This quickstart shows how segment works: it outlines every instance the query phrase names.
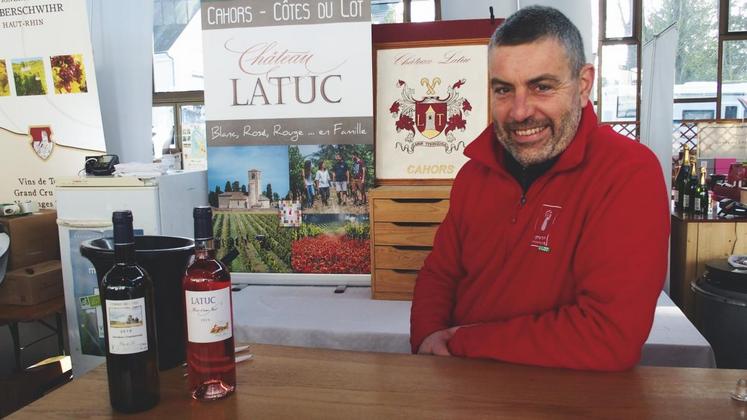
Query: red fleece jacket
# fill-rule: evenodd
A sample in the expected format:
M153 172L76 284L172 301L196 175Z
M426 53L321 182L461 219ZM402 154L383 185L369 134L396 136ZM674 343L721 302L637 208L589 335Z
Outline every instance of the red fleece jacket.
M669 203L662 170L654 154L643 145L617 134L608 126L600 126L590 104L584 110L577 134L552 168L535 181L523 196L521 187L503 166L504 148L497 142L491 126L466 148L465 155L472 159L464 165L453 184L449 211L436 235L434 246L417 278L411 313L411 345L414 353L429 334L453 326L462 326L447 344L452 355L493 359L524 364L594 370L624 370L636 365L652 324L655 307L667 270L669 226Z

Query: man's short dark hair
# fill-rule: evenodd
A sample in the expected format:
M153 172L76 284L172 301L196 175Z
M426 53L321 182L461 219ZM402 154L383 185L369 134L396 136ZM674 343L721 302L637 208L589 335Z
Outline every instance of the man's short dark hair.
M489 46L490 50L499 46L513 46L526 44L545 38L553 38L558 40L564 47L569 60L570 68L574 78L578 76L581 69L586 63L582 38L578 29L565 15L556 9L550 7L536 6L530 6L519 10L505 20L503 24L499 26L492 36Z

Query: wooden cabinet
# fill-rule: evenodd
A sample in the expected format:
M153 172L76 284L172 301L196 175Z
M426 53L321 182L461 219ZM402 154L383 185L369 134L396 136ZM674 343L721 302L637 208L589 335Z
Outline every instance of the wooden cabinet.
M690 283L701 276L705 269L705 263L714 260L723 260L734 254L747 254L747 219L719 219L688 216L677 213L671 216L670 277L670 297L677 304L693 323L697 324L695 318L694 295L690 287Z
M369 191L369 197L371 224L371 248L372 298L377 299L386 299L407 300L411 299L417 274L432 247L436 231L448 211L450 186L382 186Z

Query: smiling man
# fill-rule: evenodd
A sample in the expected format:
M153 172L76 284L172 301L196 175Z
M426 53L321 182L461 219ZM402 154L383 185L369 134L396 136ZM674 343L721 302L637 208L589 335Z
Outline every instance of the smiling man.
M609 126L599 126L590 98L595 69L585 61L581 37L576 27L559 11L544 7L528 7L509 17L492 36L488 54L492 125L464 150L469 159L453 183L449 211L436 236L433 249L417 277L411 315L411 343L413 353L486 358L524 364L594 370L625 370L635 365L651 328L656 302L666 275L669 226L669 203L662 170L654 154L639 143L616 134Z

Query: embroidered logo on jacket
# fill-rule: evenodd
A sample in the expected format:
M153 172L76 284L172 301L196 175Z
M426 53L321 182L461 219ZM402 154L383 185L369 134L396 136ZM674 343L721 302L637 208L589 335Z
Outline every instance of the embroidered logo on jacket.
M541 251L550 252L550 243L552 227L556 221L562 207L554 205L543 204L542 209L535 220L534 227L534 231L530 245L531 246L536 247Z

